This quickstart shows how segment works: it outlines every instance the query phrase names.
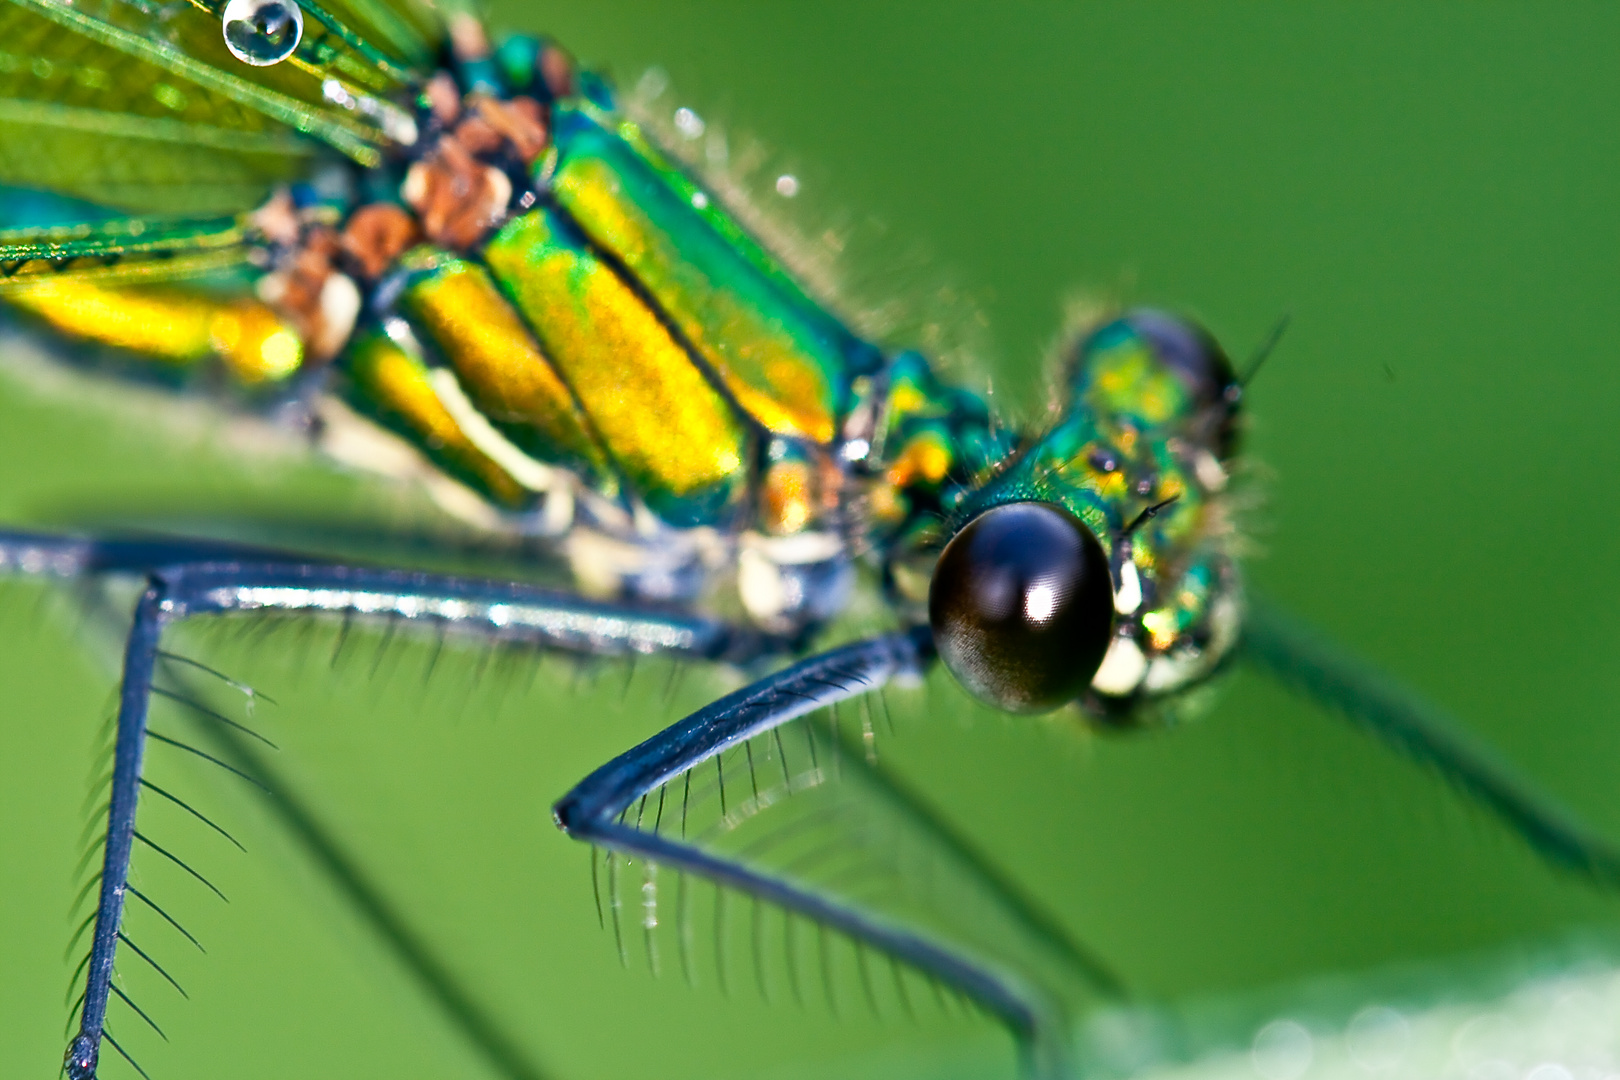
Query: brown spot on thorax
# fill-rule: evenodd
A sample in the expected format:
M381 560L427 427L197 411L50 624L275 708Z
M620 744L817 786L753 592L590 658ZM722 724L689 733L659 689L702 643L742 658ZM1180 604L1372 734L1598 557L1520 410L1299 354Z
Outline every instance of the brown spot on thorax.
M477 93L460 102L456 125L440 137L434 147L408 170L401 192L402 198L419 216L422 233L432 242L462 251L476 244L504 219L512 193L512 181L496 163L509 154L526 169L547 149L549 137L544 106L532 98L520 97L505 102Z
M373 280L381 276L398 257L418 240L421 232L416 218L401 206L385 203L375 203L360 207L351 214L341 236L341 249L364 279Z

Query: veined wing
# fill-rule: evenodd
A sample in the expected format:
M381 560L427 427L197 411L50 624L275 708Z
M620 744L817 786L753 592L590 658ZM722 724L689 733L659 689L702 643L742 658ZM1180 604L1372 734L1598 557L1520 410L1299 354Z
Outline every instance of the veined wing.
M241 264L247 257L244 222L238 217L184 220L132 217L104 221L0 231L0 294L45 280L154 281L197 276Z
M105 204L140 210L239 209L257 198L269 183L308 168L308 159L323 143L364 165L376 164L386 147L415 141L414 122L389 99L408 91L428 68L437 30L421 13L368 0L350 0L341 7L302 3L303 31L296 48L280 63L256 67L237 58L225 42L222 0L198 0L161 6L137 0L95 0L83 5L57 0L5 0L0 5L0 182L59 191Z

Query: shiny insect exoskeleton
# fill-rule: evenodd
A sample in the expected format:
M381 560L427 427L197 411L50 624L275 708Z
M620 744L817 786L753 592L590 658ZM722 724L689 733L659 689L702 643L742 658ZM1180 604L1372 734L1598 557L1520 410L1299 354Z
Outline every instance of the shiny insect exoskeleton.
M405 462L449 510L487 530L535 536L568 567L573 590L321 561L209 542L0 534L0 569L70 578L122 574L145 580L126 647L111 798L78 1027L65 1059L72 1080L96 1076L112 996L129 882L150 703L174 675L160 644L166 624L208 613L296 611L444 627L564 652L663 655L757 667L795 658L601 767L554 805L562 829L607 851L710 879L848 936L972 997L1016 1031L1034 1073L1064 1074L1073 1002L1109 980L989 867L868 763L837 778L907 827L950 871L958 922L887 908L694 834L663 827L666 795L691 788L694 770L773 738L788 793L830 784L837 731L803 728L809 770L789 773L782 728L921 672L937 655L971 694L1009 713L1076 709L1101 724L1157 719L1238 655L1264 666L1446 772L1553 860L1613 881L1616 857L1472 750L1439 719L1243 598L1232 550L1228 486L1241 429L1242 384L1220 347L1196 325L1152 310L1127 311L1085 328L1066 351L1059 412L1045 428L1019 433L996 423L983 399L942 379L923 356L866 342L801 286L709 187L665 154L598 78L576 72L557 46L524 36L491 43L477 20L359 3L332 10L285 0L236 0L155 11L110 0L101 11L53 0L7 0L0 27L39 55L72 56L73 85L0 84L67 109L118 111L133 131L185 118L192 153L223 157L217 199L272 189L228 217L130 216L99 201L98 176L42 176L34 191L7 191L0 294L17 320L181 381L211 379L250 400L304 402L326 447L368 467ZM863 566L880 582L892 629L801 658L814 634L842 610ZM722 778L720 818L730 828L766 816L766 793L728 811ZM139 178L108 203L141 205Z

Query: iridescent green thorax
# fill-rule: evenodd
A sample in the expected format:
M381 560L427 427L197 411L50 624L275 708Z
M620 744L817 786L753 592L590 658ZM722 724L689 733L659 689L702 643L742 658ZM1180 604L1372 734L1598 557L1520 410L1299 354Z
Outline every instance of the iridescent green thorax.
M832 614L842 603L851 570L845 528L850 467L841 445L857 395L883 366L882 355L811 298L708 190L669 161L615 105L602 83L536 79L546 64L544 46L514 38L489 59L434 76L418 105L423 144L405 161L371 174L370 188L388 195L392 183L411 220L409 243L373 270L367 308L404 356L394 356L371 335L364 365L346 385L361 411L391 426L518 526L560 534L583 583L594 589L691 600L694 580L724 580L732 570L743 607L762 625L791 630Z
M1010 457L1019 442L1014 432L997 424L983 398L939 379L924 356L907 350L895 356L880 376L867 384L868 401L856 411L849 425L851 456L863 462L869 475L864 494L867 523L873 546L890 547L913 535L935 531L971 494L987 483Z
M1112 579L1115 637L1092 686L1097 707L1181 688L1220 661L1235 627L1236 579L1224 548L1226 461L1233 451L1236 387L1226 360L1202 333L1170 317L1138 311L1092 331L1076 348L1061 418L1043 433L1022 435L997 423L982 398L942 381L917 352L886 356L808 294L702 182L658 149L599 79L572 70L555 46L523 36L493 46L464 19L446 63L342 107L365 121L366 145L334 142L351 160L281 188L257 210L173 237L150 222L95 222L95 214L59 200L33 213L83 222L26 257L109 257L120 274L181 265L164 244L180 243L196 267L224 251L259 295L254 299L100 276L13 292L13 303L59 329L192 372L212 363L265 396L322 383L355 412L396 433L428 463L446 503L492 526L556 536L586 589L691 602L728 580L754 621L796 632L840 610L856 558L870 554L899 600L926 600L934 556L976 514L1020 500L1059 506L1098 541Z
M511 39L486 63L463 63L424 92L420 116L425 143L400 174L398 192L428 243L407 252L379 273L380 317L401 324L395 337L420 349L432 379L466 398L508 446L483 438L497 463L518 453L570 470L586 488L678 529L706 527L780 538L834 528L842 475L833 448L852 405L852 382L880 366L881 355L810 298L703 187L667 161L633 122L618 114L602 85L540 86L533 73L546 54L532 39ZM368 407L418 442L433 429L434 417ZM514 487L479 479L478 492L520 511L527 500L498 499ZM428 451L447 458L441 438ZM390 400L418 400L395 389Z
M769 431L830 444L849 405L851 377L876 365L877 353L814 302L706 191L664 160L632 123L621 121L611 130L588 108L558 111L555 156L542 167L541 178L558 204L590 239L634 277L692 350L716 375L739 405Z

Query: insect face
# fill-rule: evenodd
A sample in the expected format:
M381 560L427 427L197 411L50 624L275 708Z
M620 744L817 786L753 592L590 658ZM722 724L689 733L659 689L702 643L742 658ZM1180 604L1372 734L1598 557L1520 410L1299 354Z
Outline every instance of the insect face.
M1050 503L1026 501L1000 505L974 518L947 544L934 571L929 598L929 614L939 653L960 683L981 700L1005 711L1032 713L1055 709L1081 694L1099 669L1112 635L1114 608L1107 558L1094 534L1069 512Z
M1074 349L1066 410L992 479L959 499L956 520L964 525L943 551L931 581L930 615L940 653L959 680L978 698L1010 712L1040 712L1079 699L1088 713L1128 711L1142 698L1173 693L1209 672L1234 642L1238 585L1220 532L1228 455L1236 442L1239 384L1218 344L1191 321L1141 308L1124 314L1083 335Z

